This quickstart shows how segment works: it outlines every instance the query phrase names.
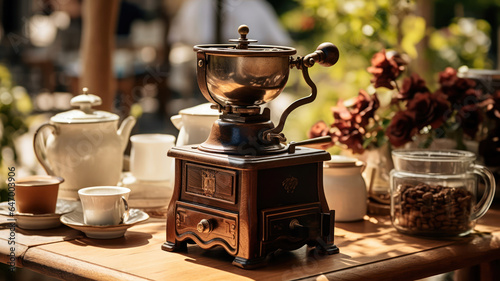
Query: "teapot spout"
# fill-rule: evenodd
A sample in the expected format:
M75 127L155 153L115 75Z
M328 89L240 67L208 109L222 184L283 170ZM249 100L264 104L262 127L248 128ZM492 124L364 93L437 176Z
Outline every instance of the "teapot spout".
M131 131L134 126L136 122L136 119L132 116L128 116L127 118L123 120L117 132L117 133L121 138L121 145L122 151L124 151L128 143L129 138Z

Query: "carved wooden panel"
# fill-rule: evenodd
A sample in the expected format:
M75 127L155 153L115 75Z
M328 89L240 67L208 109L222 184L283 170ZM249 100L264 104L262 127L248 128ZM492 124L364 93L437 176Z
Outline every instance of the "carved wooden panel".
M229 252L234 254L236 251L239 237L238 232L238 215L233 213L183 202L177 202L175 217L176 223L176 234L182 242L184 236L189 236L190 239L198 240L198 244L205 245L204 248L210 248L216 245L220 245L226 248Z
M223 201L233 204L236 204L236 194L237 174L235 171L216 168L208 166L190 163L186 163L185 172L185 190L187 194Z
M318 167L317 163L308 164L259 170L258 173L258 197L263 199L258 202L259 209L306 203L316 202L319 200L317 192L318 180Z

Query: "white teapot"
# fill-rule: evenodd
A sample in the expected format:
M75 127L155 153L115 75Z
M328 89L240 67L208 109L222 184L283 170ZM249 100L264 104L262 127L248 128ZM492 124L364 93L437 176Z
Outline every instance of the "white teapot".
M100 97L88 93L84 87L84 94L71 98L71 106L80 106L80 108L57 114L50 118L50 122L43 125L37 129L34 138L34 150L38 160L49 175L64 177L65 181L59 188L59 198L78 199L78 190L83 187L96 186L114 186L119 182L123 166L123 155L132 129L135 124L135 118L131 116L126 118L118 129L119 116L108 112L95 110L91 108L102 103ZM43 134L49 130L49 134Z
M176 146L179 146L191 144L199 144L207 140L213 124L219 117L219 111L210 108L211 103L205 103L193 107L180 110L179 114L171 117L171 121L176 128L180 130L177 139Z

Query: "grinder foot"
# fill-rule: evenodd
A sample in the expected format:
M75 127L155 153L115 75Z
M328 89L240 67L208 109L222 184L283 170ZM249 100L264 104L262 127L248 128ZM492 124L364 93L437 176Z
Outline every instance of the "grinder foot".
M162 243L161 249L167 251L172 252L176 252L187 251L187 242L183 242L175 241L175 243L173 243L168 241L163 244Z
M234 265L241 268L246 269L252 269L260 267L266 265L266 257L261 257L252 259L248 259L239 257L235 257L235 258L232 263Z

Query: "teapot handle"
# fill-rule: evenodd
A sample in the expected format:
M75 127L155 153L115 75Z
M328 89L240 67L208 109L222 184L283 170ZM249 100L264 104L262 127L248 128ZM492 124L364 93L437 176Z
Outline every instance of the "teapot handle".
M471 220L476 220L484 215L491 205L494 198L496 185L494 177L492 173L488 169L481 165L473 164L472 166L473 172L479 176L484 180L484 184L485 188L483 196L475 207L471 215Z
M48 175L52 175L54 176L55 174L45 158L46 152L46 138L44 138L43 130L45 130L51 128L52 132L56 133L58 132L57 127L52 124L48 123L45 123L36 130L33 141L33 145L35 154L38 160L47 173Z

